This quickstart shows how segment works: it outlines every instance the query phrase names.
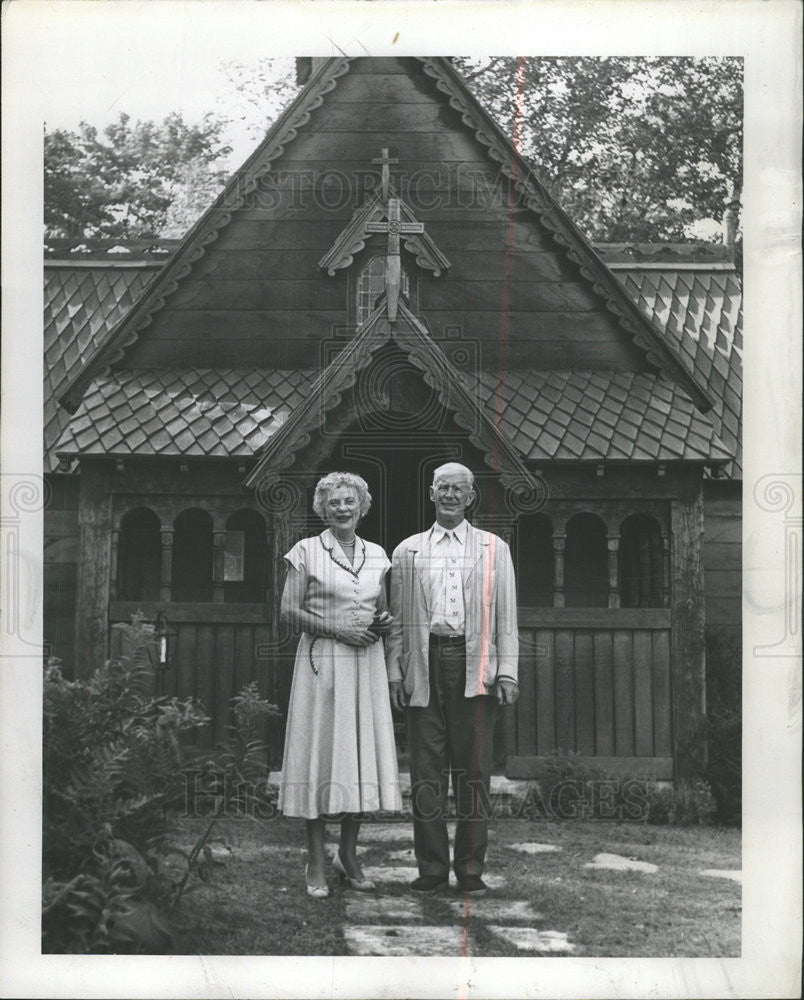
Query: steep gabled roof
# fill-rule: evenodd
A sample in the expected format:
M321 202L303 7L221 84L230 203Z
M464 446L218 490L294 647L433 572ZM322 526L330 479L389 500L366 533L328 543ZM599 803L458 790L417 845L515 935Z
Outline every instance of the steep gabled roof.
M443 93L506 176L512 181L527 207L534 212L584 276L651 363L680 383L699 409L708 410L713 403L678 356L676 345L667 339L634 304L577 227L563 212L494 120L484 111L447 58L422 58L423 70L436 81L437 88ZM205 250L231 220L231 213L242 205L262 177L282 154L286 144L306 125L313 110L322 104L327 93L336 87L338 79L349 71L349 58L333 58L322 64L301 92L270 129L260 146L230 180L219 197L188 233L181 246L134 308L104 337L81 373L74 379L60 399L64 406L74 411L93 378L101 374L124 357L125 348L134 343Z
M256 465L246 477L245 485L252 488L267 476L277 475L291 466L297 453L320 427L324 414L339 404L344 393L354 386L360 372L368 366L379 349L392 340L422 373L426 383L437 391L441 403L467 432L469 438L482 452L489 467L500 473L503 482L512 488L534 490L536 483L517 451L486 411L466 380L449 361L439 345L404 303L400 301L397 323L390 324L384 315L384 297L356 334L310 386L303 401L266 445Z

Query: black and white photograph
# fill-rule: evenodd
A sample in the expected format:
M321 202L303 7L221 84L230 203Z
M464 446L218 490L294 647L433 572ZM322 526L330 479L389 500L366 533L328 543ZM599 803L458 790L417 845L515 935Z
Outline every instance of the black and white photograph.
M643 32L630 45L580 43L546 20L558 43L498 35L492 12L451 40L445 3L432 40L384 11L382 42L361 42L362 22L272 38L267 5L72 3L78 17L65 36L28 24L53 58L40 78L34 123L39 140L22 165L37 172L25 260L38 248L39 286L11 331L18 353L4 352L4 687L27 677L32 757L22 766L37 790L15 824L37 848L26 898L40 906L25 928L37 960L67 963L53 995L128 996L133 984L94 981L83 960L149 958L146 995L341 996L748 996L730 972L758 954L752 931L764 881L779 888L775 947L765 951L767 996L797 995L798 863L750 860L800 835L799 763L782 756L800 736L800 457L794 447L800 410L800 289L778 314L764 266L801 203L788 149L777 158L775 197L792 197L788 216L775 216L768 173L758 197L749 127L758 117L744 17L730 45L710 34L688 47L650 45ZM783 135L800 119L800 93L778 94ZM800 22L800 11L778 2L779 24ZM751 743L766 726L787 743ZM173 993L159 969L183 970ZM800 74L800 41L783 62ZM622 978L623 959L639 960L633 979ZM98 63L69 68L93 47ZM763 385L772 351L777 382Z

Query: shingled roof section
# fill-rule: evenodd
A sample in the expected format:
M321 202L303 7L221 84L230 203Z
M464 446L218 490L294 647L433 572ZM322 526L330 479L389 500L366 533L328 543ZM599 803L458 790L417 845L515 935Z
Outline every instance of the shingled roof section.
M124 316L154 276L154 268L64 267L46 267L44 298L44 405L43 424L45 472L54 472L59 464L53 448L70 420L70 414L59 405L58 399L71 379L76 375L108 329Z
M481 373L476 386L486 408L497 415L502 428L513 445L530 461L631 461L665 462L682 460L718 463L730 459L731 453L716 436L709 415L701 414L678 384L648 373L516 370L500 375Z
M252 369L229 369L139 370L118 373L95 379L54 450L62 457L91 456L253 457L302 402L317 372L290 370L256 371Z
M609 257L609 265L642 312L676 342L679 354L698 382L706 387L715 404L710 414L715 432L735 459L722 470L729 477L740 478L742 469L741 429L742 419L742 291L739 277L730 262L702 261L700 252L680 247L666 248L663 254L659 248L628 248L630 253L603 247L598 250L604 258ZM711 259L715 251L724 249L715 247L708 255Z

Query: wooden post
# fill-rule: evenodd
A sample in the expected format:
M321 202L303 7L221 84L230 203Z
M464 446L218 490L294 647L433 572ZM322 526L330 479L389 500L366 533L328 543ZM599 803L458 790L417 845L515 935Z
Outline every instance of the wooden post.
M668 607L670 602L670 539L666 534L662 534L662 607Z
M705 709L705 653L703 559L703 498L701 472L686 471L680 474L679 496L671 502L672 576L671 674L672 678L674 774L675 780L691 778L702 775L706 762Z
M109 588L110 600L115 600L118 595L118 554L119 550L120 528L112 530L110 560L110 577Z
M225 544L226 532L223 530L213 530L213 594L212 598L214 603L224 603L224 576Z
M609 584L608 603L608 608L618 608L620 605L618 585L618 558L619 538L619 534L607 535Z
M173 529L162 529L160 533L161 535L161 557L160 580L160 601L169 603L172 598L172 552L174 533Z
M87 677L108 659L109 642L109 586L111 566L112 496L106 489L106 472L103 462L82 461L81 466L78 520L79 524L79 556L77 590L76 627L76 677Z
M565 607L564 584L564 553L566 542L566 534L554 534L553 539L554 561L553 607Z

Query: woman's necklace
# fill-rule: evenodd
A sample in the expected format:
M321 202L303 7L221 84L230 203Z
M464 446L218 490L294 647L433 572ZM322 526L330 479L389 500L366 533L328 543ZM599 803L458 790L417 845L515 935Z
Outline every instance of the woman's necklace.
M366 554L365 544L361 541L362 555L360 565L356 567L345 564L338 559L334 552L334 547L330 547L325 544L322 537L322 544L328 553L331 560L339 566L354 576L357 577L365 562ZM356 556L356 543L357 539L354 535L351 542L338 542L342 549L347 548L353 548ZM336 537L333 532L333 537L338 538Z

